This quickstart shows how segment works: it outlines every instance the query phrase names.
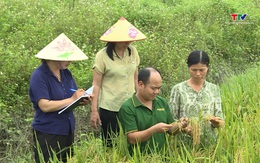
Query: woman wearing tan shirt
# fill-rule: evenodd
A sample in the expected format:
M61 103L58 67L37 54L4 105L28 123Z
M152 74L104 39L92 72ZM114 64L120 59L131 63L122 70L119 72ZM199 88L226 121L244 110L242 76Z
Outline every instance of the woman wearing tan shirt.
M100 40L107 42L106 47L100 50L96 55L93 67L93 84L94 88L93 92L94 96L92 103L91 123L96 130L98 125L100 125L102 129L102 135L103 143L108 147L112 147L112 138L117 134L119 129L117 119L118 112L123 102L130 97L135 91L135 83L137 82L138 68L140 61L138 53L135 47L129 44L134 41L145 39L146 37L137 29L124 18L120 18L116 24L115 24L109 29L101 36Z

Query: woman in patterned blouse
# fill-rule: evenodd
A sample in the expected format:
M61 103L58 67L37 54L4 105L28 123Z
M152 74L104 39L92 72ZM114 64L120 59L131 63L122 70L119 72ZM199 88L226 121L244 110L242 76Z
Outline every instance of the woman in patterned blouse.
M207 53L203 51L196 50L191 52L187 60L188 70L190 74L190 79L182 82L174 86L171 91L170 101L170 105L173 116L174 119L189 118L190 122L189 126L182 131L187 134L183 134L185 137L193 136L193 146L194 144L194 138L196 133L199 138L198 143L203 144L209 141L208 137L209 138L216 138L216 135L214 131L215 128L218 128L224 124L221 103L221 99L220 92L218 86L205 80L208 72L210 62ZM195 133L196 128L195 127L197 122L198 126L198 132Z

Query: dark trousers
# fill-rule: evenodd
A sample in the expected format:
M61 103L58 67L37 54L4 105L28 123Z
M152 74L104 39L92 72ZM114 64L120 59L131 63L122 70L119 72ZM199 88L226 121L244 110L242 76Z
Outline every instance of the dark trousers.
M73 155L73 145L72 147L74 140L74 133L70 133L69 135L57 135L49 134L33 130L34 150L35 159L36 163L44 162L48 162L50 158L53 158L53 155L57 155L55 156L60 160L58 161L67 162L67 156L70 157L74 156Z
M105 109L99 108L100 119L101 119L102 124L101 129L102 127L102 138L104 145L108 147L112 147L113 145L113 138L115 138L117 137L119 132L118 119L118 112L115 112L109 111Z

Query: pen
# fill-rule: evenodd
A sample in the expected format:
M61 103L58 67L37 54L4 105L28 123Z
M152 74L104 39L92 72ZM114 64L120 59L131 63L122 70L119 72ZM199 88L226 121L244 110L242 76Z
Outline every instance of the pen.
M76 91L78 91L72 88L70 90L74 92Z

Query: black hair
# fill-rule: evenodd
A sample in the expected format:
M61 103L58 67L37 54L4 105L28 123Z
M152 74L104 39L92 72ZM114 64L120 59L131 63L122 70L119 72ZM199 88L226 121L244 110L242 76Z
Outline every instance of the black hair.
M156 71L157 72L161 75L160 71L157 69L153 67L146 67L148 68L144 68L139 71L138 78L138 82L141 81L144 83L145 86L148 82L150 77L150 75L152 71Z
M110 59L114 61L113 55L113 51L115 51L115 43L113 42L107 42L107 44L105 46L107 47L106 51ZM130 57L131 53L131 50L128 46L127 50L128 48L129 55Z
M194 50L196 51L191 52L189 56L188 57L187 62L186 62L188 66L189 67L195 64L202 63L200 64L204 64L208 67L210 63L210 60L208 54L206 52L198 50Z

